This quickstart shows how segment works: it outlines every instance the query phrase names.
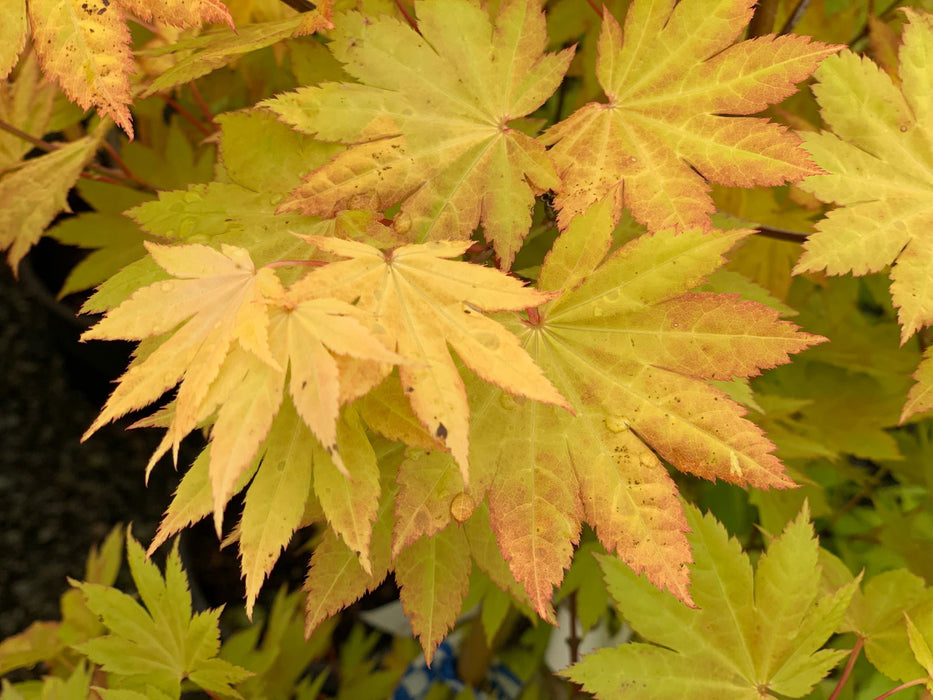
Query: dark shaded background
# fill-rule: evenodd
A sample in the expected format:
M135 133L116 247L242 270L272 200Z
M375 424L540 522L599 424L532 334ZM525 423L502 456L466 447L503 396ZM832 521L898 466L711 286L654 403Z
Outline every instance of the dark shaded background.
M148 489L144 484L144 468L159 436L154 430L125 431L123 425L106 427L82 445L79 438L96 416L110 388L108 373L120 373L128 348L113 343L77 344L79 327L67 319L68 307L54 308L51 297L26 267L17 282L5 262L0 263L0 492L0 639L19 631L35 620L59 618L58 598L68 587L66 575L81 579L89 546L102 540L115 524L132 522L135 536L148 543L177 483L177 475L163 463L154 470Z

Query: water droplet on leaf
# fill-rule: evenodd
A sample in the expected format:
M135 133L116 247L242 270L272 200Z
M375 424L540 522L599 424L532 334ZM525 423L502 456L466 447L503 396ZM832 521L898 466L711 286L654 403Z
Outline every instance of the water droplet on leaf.
M624 432L630 428L630 424L624 417L618 416L610 416L605 419L606 426L611 431L617 433Z
M406 212L399 212L396 216L393 222L394 229L398 235L405 235L412 229L412 217Z
M450 511L453 518L459 523L465 522L472 514L475 509L475 503L472 497L468 493L462 492L452 498L450 506Z

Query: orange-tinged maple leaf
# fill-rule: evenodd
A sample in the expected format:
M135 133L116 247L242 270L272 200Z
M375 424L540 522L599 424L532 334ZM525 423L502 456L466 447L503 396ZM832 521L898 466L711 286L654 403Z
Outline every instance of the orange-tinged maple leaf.
M766 36L732 45L752 15L753 0L634 1L627 15L624 34L612 14L604 12L596 75L609 103L590 103L547 131L544 137L562 180L555 202L562 228L594 202L613 193L631 210L635 218L653 230L669 228L712 228L708 217L714 210L707 181L734 186L775 185L797 180L818 171L800 147L800 139L781 126L760 119L735 116L753 114L793 93L798 83L813 73L820 60L839 49L796 36Z
M134 72L129 31L126 24L127 14L135 14L145 21L153 20L181 27L197 26L204 22L224 22L233 27L229 13L219 0L28 0L28 7L34 45L46 75L60 85L69 98L84 108L95 107L101 115L109 116L133 139L132 118L129 109L132 98L129 76Z
M523 283L495 270L449 259L464 253L470 242L441 241L404 246L386 252L362 243L308 235L305 240L329 252L348 258L316 270L292 286L296 298L325 295L355 303L357 307L371 314L377 324L394 340L396 352L408 361L398 368L402 383L415 414L439 442L449 448L461 469L465 483L469 481L468 456L469 411L465 387L447 347L452 347L466 365L484 379L512 393L559 406L568 405L518 343L514 335L484 315L483 311L523 309L536 306L554 295L523 287Z
M100 114L110 116L132 139L133 129L129 106L131 95L129 75L132 71L133 62L129 44L130 37L123 12L115 0L29 0L29 13L34 45L45 74L60 85L68 97L84 108L95 107Z
M552 407L502 396L501 404L477 395L470 455L474 465L489 463L499 466L489 492L490 517L500 548L541 615L551 618L550 599L569 563L583 516L596 530L600 540L637 571L689 604L687 528L675 486L657 456L685 472L746 486L785 488L792 485L760 429L742 417L745 411L705 380L752 376L759 370L789 361L788 356L822 339L799 332L770 308L729 295L685 293L724 262L722 255L748 232L663 231L636 239L602 262L612 240L611 203L602 202L570 225L545 261L538 284L545 289L571 289L559 298L542 306L536 323L502 317L574 408L574 415Z
M529 228L534 195L558 185L553 167L540 142L508 126L511 120L525 116L541 105L558 86L574 52L545 54L545 19L536 0L511 0L502 5L493 25L485 9L468 0L423 0L417 3L418 31L391 17L372 19L355 13L340 16L330 49L360 84L324 83L263 103L289 124L320 139L350 144L351 148L314 172L281 209L330 217L340 210L368 205L380 210L402 201L397 227L413 241L469 237L479 222L507 268Z

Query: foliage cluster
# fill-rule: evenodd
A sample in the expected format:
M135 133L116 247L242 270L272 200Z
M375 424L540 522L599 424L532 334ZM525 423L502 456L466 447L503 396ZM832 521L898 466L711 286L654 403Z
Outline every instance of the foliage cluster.
M62 623L39 623L0 646L0 672L44 661L50 676L38 685L4 685L3 697L173 698L193 683L216 697L311 698L321 694L326 674L304 674L328 643L336 615L391 575L427 662L466 611L486 663L532 620L526 643L536 664L559 603L572 611L571 655L576 658L580 634L602 624L631 631L634 641L588 654L555 679L523 672L523 697L546 697L558 683L603 697L872 697L933 691L931 451L933 281L933 4L861 0L611 0L602 8L587 0L291 0L4 0L0 48L0 241L14 270L42 235L91 251L66 280L60 295L83 295L83 312L102 315L83 339L138 341L132 361L86 435L133 413L134 426L165 430L145 474L196 430L208 445L186 470L147 553L130 537L126 554L142 605L111 587L121 545L114 534L64 600ZM147 558L173 536L206 517L239 553L250 619L270 570L293 538L314 539L299 619L297 593L275 599L263 634L257 624L220 646L217 611L193 613L177 550L168 555L164 576ZM388 693L412 655L401 641L371 675ZM374 643L354 632L334 664L362 663Z

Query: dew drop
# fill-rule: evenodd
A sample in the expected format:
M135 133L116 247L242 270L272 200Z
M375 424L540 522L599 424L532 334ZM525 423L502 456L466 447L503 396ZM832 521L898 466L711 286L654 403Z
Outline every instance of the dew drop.
M629 160L631 163L635 163L638 161L637 157L633 156L632 155L629 159Z
M408 453L407 457L409 461L413 461L415 462L419 461L424 453L420 450L412 450Z
M164 281L160 283L159 288L162 292L166 292L167 293L173 291L175 287L175 283L171 281Z
M605 419L606 426L611 431L617 433L624 432L630 428L630 424L624 417L618 416L610 416Z
M450 511L453 518L459 523L465 522L472 514L475 509L475 503L472 497L468 493L462 492L454 496L450 504Z
M899 127L901 132L906 132L908 131L908 127L903 125Z

